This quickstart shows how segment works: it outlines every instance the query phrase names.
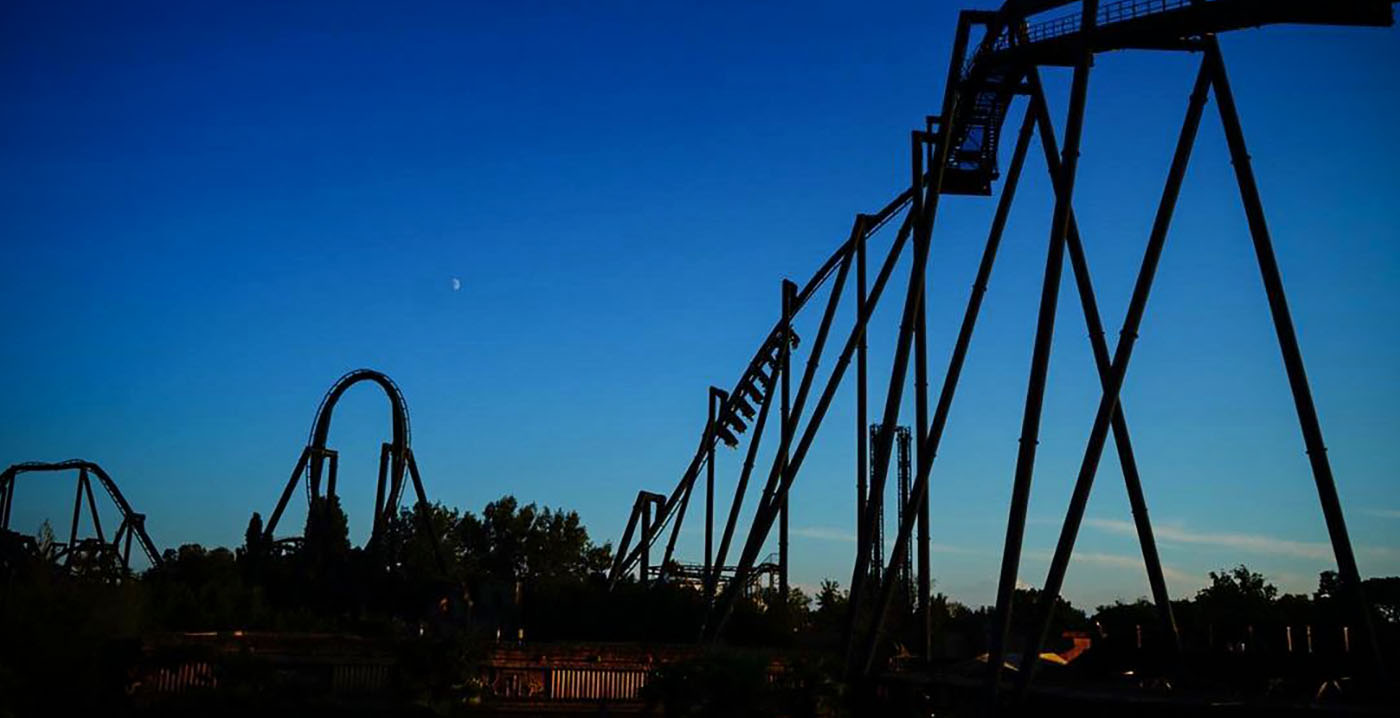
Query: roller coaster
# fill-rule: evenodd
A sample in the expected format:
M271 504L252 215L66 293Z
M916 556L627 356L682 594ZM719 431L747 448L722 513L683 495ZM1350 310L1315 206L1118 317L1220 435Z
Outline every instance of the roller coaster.
M134 511L112 478L96 463L78 459L56 462L29 462L12 465L0 474L0 530L9 532L13 505L17 490L17 479L21 474L77 471L74 504L67 542L55 544L49 560L67 569L95 565L119 565L123 571L130 571L132 542L136 543L154 568L162 565L162 557L145 528L145 515ZM109 541L103 529L97 501L92 486L94 481L100 485L117 509L121 518ZM88 509L94 536L80 538L80 525L85 504Z
M730 388L708 387L708 411L698 445L669 493L637 492L608 577L614 585L635 573L640 581L692 584L708 599L700 641L719 641L738 602L751 596L760 576L775 576L779 593L789 592L788 498L848 372L854 367L857 532L843 649L847 679L866 680L876 671L891 608L899 592L916 583L915 602L923 623L923 656L931 655L929 495L933 469L1033 135L1038 136L1055 195L1000 567L986 682L994 699L1006 688L1003 674L1014 638L1012 616L1064 264L1070 265L1100 383L1098 403L1058 540L1016 668L1017 690L1024 693L1035 674L1100 463L1110 437L1121 468L1151 593L1168 650L1179 660L1183 650L1120 395L1208 99L1215 100L1345 600L1378 676L1385 672L1262 204L1217 33L1278 24L1386 27L1393 24L1392 0L1080 0L1009 0L998 9L959 13L940 109L910 133L910 184L881 209L856 215L848 235L803 285L782 281L778 317ZM1091 69L1097 54L1133 49L1197 54L1201 59L1116 346L1108 344L1073 206ZM398 514L410 481L419 508L429 505L411 444L411 429L404 394L383 372L360 368L337 379L321 400L309 435L262 534L266 543L278 543L275 532L298 486L305 486L308 507L337 496L339 454L326 445L334 408L348 388L366 381L381 387L390 402L391 439L381 444L370 546ZM941 386L930 403L925 285L936 218L943 196L997 197L995 210ZM67 567L94 556L129 567L132 542L158 567L162 558L145 529L145 516L133 510L106 472L90 461L15 464L0 474L0 529L8 530L20 473L78 471L70 535L52 558ZM904 254L910 265L883 407L872 417L867 329ZM703 476L704 562L676 561L676 541ZM716 499L716 453L721 445L744 450L742 466L721 527ZM1041 78L1042 66L1072 70L1063 136L1056 135ZM818 375L848 283L855 285L853 318L823 384ZM898 461L895 539L886 557L883 536L887 477ZM102 530L92 481L101 484L123 517L110 542ZM998 158L1006 118L1017 104L1025 108L1003 176ZM892 227L893 241L871 278L867 258L869 241ZM761 443L770 422L778 426L772 461L765 471L758 464ZM802 340L793 328L800 314L817 305L816 332ZM902 431L900 415L912 374L914 415ZM79 520L86 505L97 537L79 539ZM912 467L895 458L897 444L913 446ZM777 556L761 558L777 525ZM744 533L739 523L749 501L753 517ZM792 375L798 352L806 352L800 374ZM441 565L435 533L427 531Z
M1032 136L1037 133L1056 192L1001 564L987 674L993 697L999 691L1012 634L1011 602L1018 574L1063 266L1068 255L1103 391L1044 587L1017 674L1021 692L1033 677L1107 439L1111 433L1120 462L1154 603L1171 651L1180 654L1181 646L1120 395L1200 121L1210 95L1215 98L1326 526L1345 592L1378 673L1384 671L1284 289L1217 34L1278 23L1382 27L1394 24L1391 0L1124 0L1118 1L1010 0L996 10L960 12L940 111L911 132L910 186L874 214L857 214L848 237L802 286L784 282L780 314L731 391L710 390L710 411L697 449L669 494L640 492L632 508L610 575L615 584L640 567L639 580L663 581L695 484L705 476L703 585L709 604L701 641L716 641L755 571L756 561L778 523L779 581L787 591L787 499L853 358L855 362L857 536L845 645L848 678L871 676L898 581L887 579L917 549L918 609L924 620L924 656L930 653L929 483L932 470ZM1128 50L1174 51L1202 57L1117 346L1108 346L1072 206L1090 73L1096 53ZM943 195L990 196L998 179L1002 186L970 296L939 393L930 408L924 292L933 226ZM905 249L911 252L910 272L879 430L868 440L867 325ZM913 366L915 471L888 561L878 562L875 538L911 361ZM777 445L735 565L726 563L772 404L779 404ZM754 424L730 508L715 551L714 458L718 443L735 447L750 421ZM816 375L846 284L855 273L855 317L823 389L813 397ZM1067 67L1073 70L1062 147L1054 131L1039 68ZM798 344L792 322L829 285L794 397L789 367ZM902 212L903 218L872 283L867 283L866 242ZM1002 129L1011 107L1023 98L1025 110L1004 179L997 164ZM648 569L652 549L670 527L660 571Z
M304 481L308 508L323 498L337 497L338 453L326 446L335 405L349 388L363 382L373 383L383 390L390 402L391 440L381 444L372 528L367 545L373 545L387 523L398 515L406 480L411 480L416 495L420 518L426 521L427 498L411 444L411 429L406 401L399 387L386 375L378 371L362 368L347 373L339 378L326 393L319 404L306 445L301 453L278 501L264 528L264 541L269 545L276 544L275 530L297 486ZM427 534L432 542L435 558L441 567L443 561L435 532L428 530ZM281 539L283 544L299 542L300 536Z

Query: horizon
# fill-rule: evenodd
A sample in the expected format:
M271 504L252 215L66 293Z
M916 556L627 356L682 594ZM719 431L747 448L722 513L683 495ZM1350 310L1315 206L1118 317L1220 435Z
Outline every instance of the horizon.
M671 492L705 423L706 386L732 383L777 316L780 279L804 280L846 236L853 213L874 211L908 186L908 132L938 109L954 9L908 2L889 24L825 4L800 13L747 6L505 9L438 6L384 18L370 5L278 9L107 7L74 14L38 3L2 9L0 83L12 109L1 119L0 206L9 220L0 287L12 348L0 361L14 388L0 413L0 463L88 458L109 471L161 547L239 545L251 513L269 514L305 441L318 401L339 375L362 366L382 370L404 389L428 499L475 513L500 496L578 512L595 543L617 543L637 489ZM1388 119L1400 112L1400 88L1383 80L1400 61L1400 29L1284 27L1221 36L1362 576L1400 575L1400 277L1398 140ZM1193 597L1211 571L1246 563L1288 593L1313 593L1319 572L1335 567L1213 102L1209 103L1123 397L1173 599ZM931 483L934 590L973 607L992 603L1003 534L1051 202L1042 158L1032 150ZM1196 65L1175 55L1105 55L1093 70L1076 208L1106 327L1116 336ZM1100 392L1075 294L1063 286L1020 580L1041 584ZM792 495L792 583L811 593L828 577L848 588L854 555L854 388L846 382ZM1150 594L1110 444L1063 595L1083 609ZM933 236L929 291L930 378L941 381L994 200L949 198ZM389 436L383 397L360 387L346 394L330 432L353 541L365 540L379 443ZM29 532L47 515L61 526L72 489L24 482L12 526ZM899 305L887 298L870 328L872 408L882 406ZM743 454L720 450L717 513L724 514ZM676 552L699 562L701 529L691 521ZM1068 72L1046 75L1052 111L1059 118ZM280 533L299 531L306 501L294 498ZM885 295L903 295L905 259ZM832 342L850 325L848 305L838 313ZM890 231L872 242L872 263L883 257ZM796 326L804 340L814 331L811 311ZM914 418L908 391L900 423Z

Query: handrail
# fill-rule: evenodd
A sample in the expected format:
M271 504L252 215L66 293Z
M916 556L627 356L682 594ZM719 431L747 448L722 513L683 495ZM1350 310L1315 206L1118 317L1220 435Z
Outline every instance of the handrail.
M1157 14L1195 4L1190 0L1119 0L1100 5L1097 15L1097 23L1099 27ZM1077 11L1031 24L1023 24L1017 44L1031 44L1061 37L1079 32L1082 13ZM1012 36L1008 33L997 38L987 49L992 52L1010 49Z

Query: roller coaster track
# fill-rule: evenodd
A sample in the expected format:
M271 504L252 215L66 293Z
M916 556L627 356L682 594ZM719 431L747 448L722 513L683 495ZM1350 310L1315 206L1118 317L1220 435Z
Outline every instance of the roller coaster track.
M662 580L691 494L702 469L712 470L716 443L736 445L755 404L761 408L716 560L710 562L711 511L706 513L706 589L713 592L718 575L731 573L726 589L711 602L703 638L717 640L777 519L786 524L786 498L854 353L858 358L858 538L848 621L847 660L853 676L870 673L896 581L874 581L879 597L864 642L856 639L866 576L874 514L881 502L865 500L866 467L871 497L882 494L894 444L889 432L877 433L871 445L874 461L865 463L865 329L894 266L911 237L914 256L881 426L896 425L912 350L915 355L917 471L888 566L897 566L909 552L914 517L920 517L920 602L927 605L927 510L928 480L1031 135L1039 131L1056 192L1055 210L1015 475L996 614L1003 630L994 640L990 685L999 685L1039 427L1059 285L1066 252L1073 268L1104 392L1038 611L1044 637L1107 435L1113 432L1153 592L1167 634L1177 635L1118 395L1207 94L1215 94L1329 535L1354 608L1368 621L1356 566L1253 175L1216 34L1277 23L1383 27L1393 24L1392 0L1123 0L1103 3L1060 0L1010 0L996 10L961 12L940 113L913 132L911 186L875 215L858 215L850 236L790 300L731 392L712 391L712 412L697 450L669 495L639 493L612 568L613 583L642 563L641 580ZM1118 346L1109 353L1071 205L1090 66L1096 53L1139 49L1199 52L1204 58ZM1008 109L1016 97L1030 98L959 337L930 423L928 413L923 287L938 199L944 195L988 196L1000 175L996 154ZM779 372L784 383L782 437L737 566L729 568L724 561ZM799 431L813 377L852 258L857 258L858 296L855 323L825 386ZM788 407L787 359L796 342L790 331L793 318L829 280L833 287L794 403ZM1040 80L1041 65L1074 68L1063 148L1058 147ZM870 235L902 211L906 217L867 295L863 250ZM660 571L645 571L648 553L669 522L672 533ZM786 585L785 528L779 537L781 584ZM1036 666L1030 659L1021 666L1023 688ZM1378 668L1382 663L1370 628L1366 629ZM631 547L635 526L642 525L642 539Z
M640 564L643 557L663 534L664 529L674 521L673 534L677 530L690 492L701 471L705 469L716 445L723 443L735 448L740 440L731 432L711 431L707 423L693 457L676 486L655 511L649 530L645 530L636 547L631 547L631 539L643 504L640 496L629 517L628 526L617 548L610 576L613 583ZM719 416L753 418L755 405L763 409L772 395L768 390L780 377L776 361L787 321L780 317L741 374L719 410ZM796 291L791 310L794 316L804 308L818 291L844 266L848 267L857 245L884 227L889 220L910 204L914 191L907 189L874 214L863 216L860 227L814 273L809 280ZM737 514L739 507L737 501L731 512ZM791 343L797 343L794 334Z
M145 529L145 515L134 511L112 478L98 464L85 460L74 459L60 462L29 462L12 465L0 474L0 529L9 530L17 477L24 473L79 471L72 522L68 542L58 557L70 561L74 551L78 549L78 523L85 498L90 509L93 526L97 536L96 546L121 558L124 569L129 569L130 546L134 538L154 568L162 565L161 555ZM121 521L110 542L106 541L91 486L90 477L95 477L117 508L121 516Z
M996 154L1003 122L1012 97L1025 91L1022 83L1027 72L1038 66L1072 66L1085 40L1081 31L1081 13L1077 11L1046 18L1046 13L1074 3L1063 0L1010 1L995 13L974 13L987 24L987 32L974 52L966 59L957 87L951 149L943 179L943 194L990 195L992 182L998 177ZM1294 23L1372 26L1389 26L1392 21L1392 0L1335 0L1327 3L1314 0L1121 0L1099 4L1095 29L1087 41L1093 53L1134 49L1192 49L1200 36L1265 25Z

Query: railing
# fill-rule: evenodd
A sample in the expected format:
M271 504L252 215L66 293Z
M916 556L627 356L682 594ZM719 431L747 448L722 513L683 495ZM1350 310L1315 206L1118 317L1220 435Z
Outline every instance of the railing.
M646 685L650 676L650 671L644 668L622 669L599 669L570 667L549 669L547 695L548 699L570 701L638 701L641 689Z
M1101 5L1098 10L1096 20L1099 27L1178 9L1193 4L1193 0L1120 0ZM1015 45L1032 44L1080 32L1082 13L1077 11L1068 14L1027 25L1023 24L1019 29ZM1007 33L997 38L991 47L991 51L1007 50L1011 45L1011 34Z

